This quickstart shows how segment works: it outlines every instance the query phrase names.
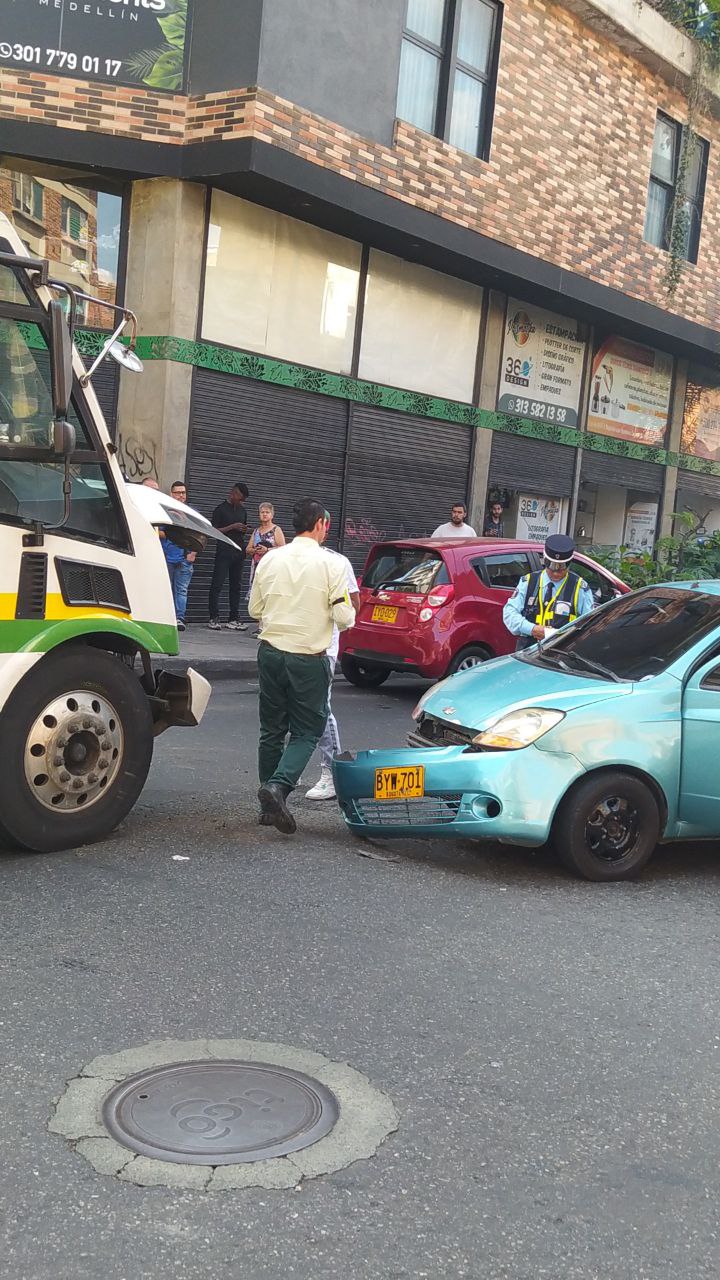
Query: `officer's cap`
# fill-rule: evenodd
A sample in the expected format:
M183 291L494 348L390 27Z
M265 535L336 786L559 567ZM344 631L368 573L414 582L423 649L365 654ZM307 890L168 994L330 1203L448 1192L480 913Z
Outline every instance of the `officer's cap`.
M562 563L569 562L572 558L575 552L576 548L574 540L569 536L562 534L554 534L547 537L544 547L544 552L546 559Z

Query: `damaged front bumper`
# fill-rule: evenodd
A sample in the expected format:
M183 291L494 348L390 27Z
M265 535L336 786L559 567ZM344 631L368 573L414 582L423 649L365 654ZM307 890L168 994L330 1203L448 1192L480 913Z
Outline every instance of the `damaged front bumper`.
M585 772L572 755L542 751L531 745L519 751L471 752L461 746L419 749L374 750L334 757L333 766L336 794L346 824L358 834L385 838L415 836L462 836L537 847L547 841L557 805L574 781ZM417 799L375 800L375 770L424 767L424 795Z
M182 674L161 670L152 672L153 691L149 696L152 711L155 737L171 727L196 727L201 721L207 708L211 693L211 685L206 679L190 667Z

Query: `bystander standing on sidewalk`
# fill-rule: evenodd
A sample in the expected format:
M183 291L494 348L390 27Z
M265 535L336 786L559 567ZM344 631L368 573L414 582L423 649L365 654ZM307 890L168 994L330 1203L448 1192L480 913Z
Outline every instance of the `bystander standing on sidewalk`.
M329 674L328 717L319 745L321 756L321 773L319 781L305 794L307 799L318 801L330 800L336 798L332 772L332 760L334 755L340 754L342 750L337 722L331 706L333 677L338 657L340 631L336 624L333 628L332 640L327 652L330 668ZM347 587L351 603L357 615L360 605L360 596L358 584L353 567L349 559L340 553L324 547L325 552L342 563L345 570ZM329 519L326 528L326 538L329 533L330 525Z
M502 503L495 501L491 505L483 526L483 537L492 537L500 539L504 538L504 524L503 520L504 508Z
M274 521L274 506L269 502L264 502L259 505L258 513L259 517L259 525L254 530L248 543L247 552L251 559L250 579L248 589L248 599L252 586L252 582L256 568L260 561L267 552L275 547L285 545L286 540L283 531Z
M228 580L229 600L229 619L226 625L228 630L247 631L247 624L240 621L241 581L247 535L248 516L244 503L249 495L249 489L243 482L237 482L230 490L227 499L216 507L211 518L212 525L231 539L239 549L239 554L220 542L217 546L209 595L210 630L220 630L223 625L220 620L220 598L226 579Z
M170 576L178 630L183 632L186 628L185 619L189 586L193 575L196 552L192 551L188 552L174 543L161 532L162 544ZM182 503L187 504L187 490L184 481L177 480L171 487L171 497Z
M476 531L466 523L467 509L463 502L455 502L452 507L450 522L438 526L431 535L433 539L476 537Z
M295 505L293 523L297 535L291 543L262 558L255 574L249 605L250 615L262 622L258 659L260 727L259 760L261 823L292 835L297 825L287 806L287 796L295 788L320 739L327 720L330 664L327 655L335 624L342 631L352 626L356 615L349 598L345 567L340 558L326 554L321 545L327 535L328 517L323 504L307 497Z

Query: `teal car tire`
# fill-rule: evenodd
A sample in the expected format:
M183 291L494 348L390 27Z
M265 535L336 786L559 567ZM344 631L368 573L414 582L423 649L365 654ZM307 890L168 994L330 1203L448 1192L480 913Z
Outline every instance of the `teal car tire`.
M551 841L555 852L564 865L575 874L592 881L605 882L629 879L637 875L649 860L659 840L661 824L657 801L649 788L639 777L617 770L607 770L589 776L576 785L563 800L554 821Z

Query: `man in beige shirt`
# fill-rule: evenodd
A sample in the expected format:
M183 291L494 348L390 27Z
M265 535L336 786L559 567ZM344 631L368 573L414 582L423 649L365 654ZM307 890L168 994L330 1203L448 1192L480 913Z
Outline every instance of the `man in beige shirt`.
M261 823L292 835L297 825L287 806L287 797L295 787L323 733L328 713L329 663L327 653L335 624L342 631L354 625L355 613L349 598L344 563L321 550L330 518L322 503L305 498L295 506L293 520L296 536L289 545L271 550L262 558L255 572L249 604L249 614L262 623L258 656L260 725L259 760Z

